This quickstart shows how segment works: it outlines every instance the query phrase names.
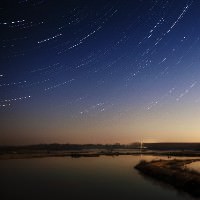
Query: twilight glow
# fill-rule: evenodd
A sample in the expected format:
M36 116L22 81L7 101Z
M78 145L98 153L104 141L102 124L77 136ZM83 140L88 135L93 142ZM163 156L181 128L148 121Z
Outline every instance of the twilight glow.
M10 3L0 3L0 30L1 34L0 43L0 123L0 144L24 144L57 142L62 143L128 143L140 140L146 141L195 142L200 142L200 14L199 10L200 4L199 0L180 0L176 1L154 0L103 0L89 1L74 0L63 1L29 0L25 1L21 0Z

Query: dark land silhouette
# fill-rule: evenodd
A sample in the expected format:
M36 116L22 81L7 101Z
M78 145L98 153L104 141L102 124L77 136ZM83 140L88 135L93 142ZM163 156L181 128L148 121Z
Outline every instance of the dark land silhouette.
M200 161L200 159L176 160L177 159L175 159L173 160L157 160L149 162L143 160L138 164L134 167L137 169L144 175L146 175L155 179L171 185L178 189L178 190L186 192L195 197L199 198L200 196L200 173L197 171L192 170L186 167L186 165L191 163L193 162Z
M23 145L21 146L0 146L0 159L20 158L43 157L58 156L62 156L83 157L81 156L90 157L95 157L103 155L113 156L122 155L130 155L141 154L154 155L177 156L200 156L200 143L144 143L136 142L129 144L122 144L118 143L112 144L56 144L58 143L50 144Z

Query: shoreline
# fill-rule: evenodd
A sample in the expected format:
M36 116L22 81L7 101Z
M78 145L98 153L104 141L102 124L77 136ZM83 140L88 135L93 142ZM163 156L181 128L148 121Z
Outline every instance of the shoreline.
M200 161L200 159L193 159L179 160L175 159L173 160L157 160L148 162L146 161L142 161L134 167L141 173L141 174L152 178L156 180L170 185L179 190L187 193L194 197L199 198L200 196L200 173L196 171L190 169L185 166L193 162Z
M169 158L174 157L200 157L200 152L198 151L150 151L130 150L125 151L119 150L112 151L104 150L100 150L94 149L96 150L89 150L91 151L86 150L78 151L26 151L3 153L0 152L0 160L17 159L37 158L54 157L70 157L74 158L87 157L111 156L130 155L140 155L161 156L165 156Z

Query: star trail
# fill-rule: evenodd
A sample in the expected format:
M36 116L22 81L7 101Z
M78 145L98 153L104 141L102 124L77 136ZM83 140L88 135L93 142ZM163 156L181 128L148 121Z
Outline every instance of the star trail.
M196 0L128 0L86 1L76 0L60 1L32 0L20 1L0 2L0 58L1 62L0 67L0 139L3 144L40 143L57 142L92 143L96 141L103 143L121 142L127 143L135 141L148 139L158 141L200 141L199 131L200 111L200 55L200 2Z

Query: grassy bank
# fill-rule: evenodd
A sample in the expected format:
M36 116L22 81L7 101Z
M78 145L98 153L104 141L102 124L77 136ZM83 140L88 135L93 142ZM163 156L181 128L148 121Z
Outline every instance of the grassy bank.
M177 160L176 160L160 160L148 162L144 161L142 161L134 167L137 169L143 174L147 175L155 179L171 185L178 189L178 190L186 192L195 197L200 197L200 175L198 172L194 171L191 170L186 167L185 166L190 163L197 161L200 161L200 159Z

